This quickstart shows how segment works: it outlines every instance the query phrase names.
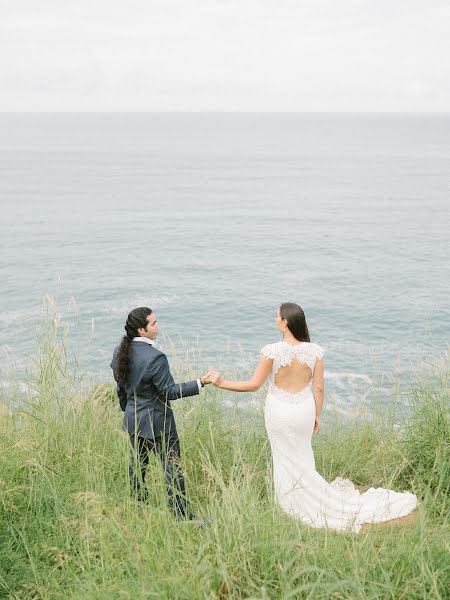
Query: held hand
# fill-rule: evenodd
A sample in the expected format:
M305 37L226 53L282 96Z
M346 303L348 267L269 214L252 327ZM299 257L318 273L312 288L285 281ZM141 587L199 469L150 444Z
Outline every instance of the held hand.
M209 372L201 377L200 380L203 383L201 384L207 385L211 383L212 383L210 376L211 375L211 371L209 371Z
M319 431L320 425L320 416L316 416L315 419L314 427L313 432L316 433Z
M211 368L209 372L210 379L213 384L217 387L220 387L221 381L221 376L219 372L214 368Z
M214 383L212 377L218 375L218 371L214 368L210 368L210 369L207 374L203 375L200 379L203 384L205 385L209 384Z

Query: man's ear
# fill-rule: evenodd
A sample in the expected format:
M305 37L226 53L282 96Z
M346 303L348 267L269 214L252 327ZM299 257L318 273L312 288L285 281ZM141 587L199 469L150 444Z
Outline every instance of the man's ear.
M140 337L143 337L143 333L145 333L145 329L143 328L139 328L138 327L137 332Z

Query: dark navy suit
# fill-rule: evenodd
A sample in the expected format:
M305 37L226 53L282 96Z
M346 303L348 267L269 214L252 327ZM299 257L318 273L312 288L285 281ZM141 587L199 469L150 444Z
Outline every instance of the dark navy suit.
M197 380L175 385L165 354L150 344L142 341L133 340L131 343L128 366L128 372L125 382L117 381L117 392L122 410L124 411L123 426L130 436L130 440L133 448L130 466L130 475L134 489L140 499L145 499L147 494L143 485L150 452L156 453L162 462L165 472L170 503L177 513L184 517L186 512L184 480L180 465L180 452L178 435L170 400L199 394L199 389ZM111 366L116 374L118 346L114 351ZM135 454L139 459L142 483L139 479L135 465Z

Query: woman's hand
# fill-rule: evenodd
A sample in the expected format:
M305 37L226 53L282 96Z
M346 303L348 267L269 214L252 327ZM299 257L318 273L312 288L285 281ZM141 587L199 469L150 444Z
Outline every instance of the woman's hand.
M316 433L319 431L320 425L320 416L317 416L316 414L315 420L313 432Z
M220 387L221 381L222 381L221 376L221 375L215 368L211 368L208 374L210 380L216 387Z

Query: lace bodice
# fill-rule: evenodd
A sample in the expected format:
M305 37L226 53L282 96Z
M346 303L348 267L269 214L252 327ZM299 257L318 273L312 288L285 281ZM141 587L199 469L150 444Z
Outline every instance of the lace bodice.
M308 342L302 342L295 346L283 341L275 343L266 345L262 348L261 353L265 358L273 359L273 365L269 381L270 387L274 388L274 380L278 370L282 367L290 365L294 358L300 363L308 366L313 371L317 360L323 359L324 349L317 344Z
M266 358L274 360L272 371L272 375L275 376L280 367L290 365L294 357L299 363L306 364L313 372L316 361L322 359L325 350L317 344L308 342L303 342L296 345L292 345L280 340L280 342L266 345L262 348L261 352Z

